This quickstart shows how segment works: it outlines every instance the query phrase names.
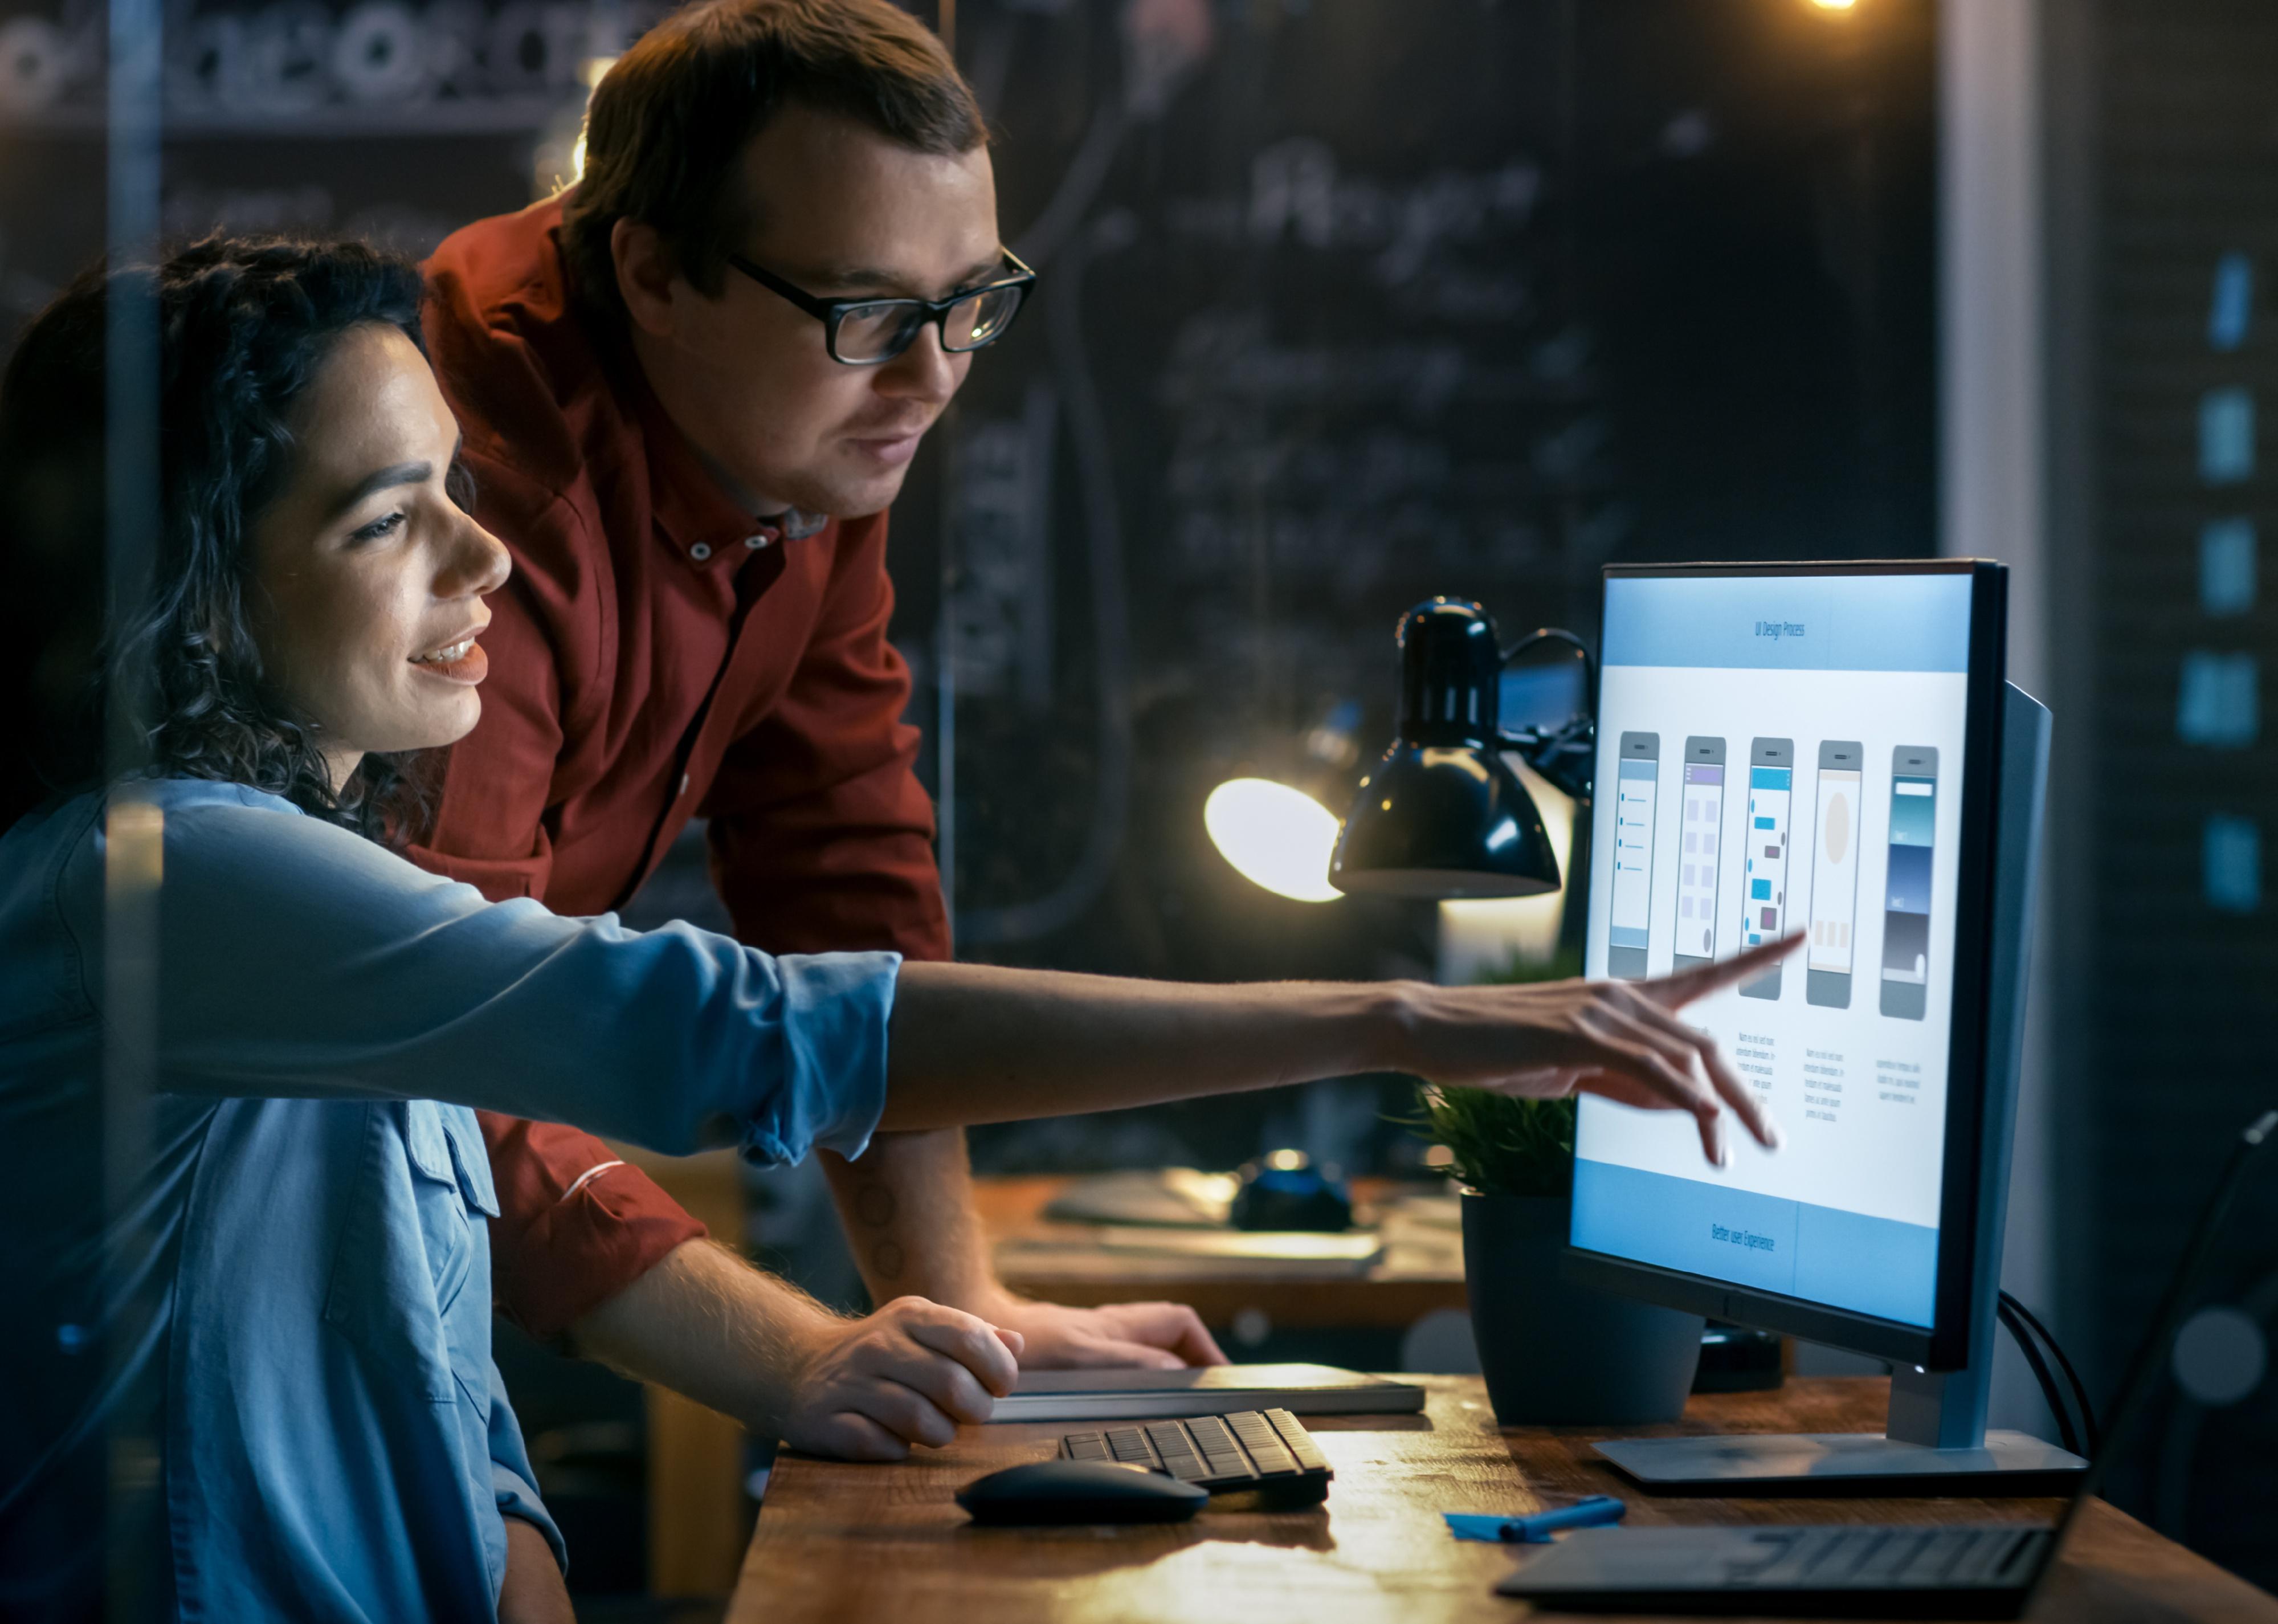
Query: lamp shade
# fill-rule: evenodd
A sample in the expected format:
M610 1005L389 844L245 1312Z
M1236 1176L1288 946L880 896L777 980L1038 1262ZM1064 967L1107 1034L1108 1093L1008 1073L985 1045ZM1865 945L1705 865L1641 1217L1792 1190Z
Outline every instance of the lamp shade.
M1499 749L1501 652L1492 620L1478 602L1436 597L1408 611L1398 630L1402 674L1398 732L1393 745L1359 785L1332 857L1329 882L1342 891L1436 899L1520 897L1553 892L1562 884L1558 861L1538 808Z

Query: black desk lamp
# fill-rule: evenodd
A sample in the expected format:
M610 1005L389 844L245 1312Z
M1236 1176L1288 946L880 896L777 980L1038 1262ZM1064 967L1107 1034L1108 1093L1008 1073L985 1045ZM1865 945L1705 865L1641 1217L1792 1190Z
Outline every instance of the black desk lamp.
M1594 670L1587 648L1570 632L1546 627L1502 649L1490 616L1475 601L1439 597L1417 605L1403 617L1396 634L1403 662L1396 739L1359 785L1332 856L1328 882L1340 891L1430 899L1525 897L1556 891L1562 883L1557 856L1533 798L1502 755L1510 751L1585 808L1590 796L1595 722L1585 714L1556 728L1502 729L1500 724L1500 678L1505 663L1545 640L1566 642L1581 653L1591 703L1594 701Z

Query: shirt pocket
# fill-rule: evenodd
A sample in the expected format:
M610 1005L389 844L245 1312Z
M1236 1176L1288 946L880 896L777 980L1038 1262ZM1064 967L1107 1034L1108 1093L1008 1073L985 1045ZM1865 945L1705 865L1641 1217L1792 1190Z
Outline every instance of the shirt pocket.
M431 1101L409 1100L368 1104L359 1162L327 1288L325 1320L373 1356L391 1381L407 1381L432 1402L445 1403L487 1392L487 1339L463 1322L472 1314L486 1317L489 1311L487 1239L480 1222L498 1212L486 1154L470 1113Z

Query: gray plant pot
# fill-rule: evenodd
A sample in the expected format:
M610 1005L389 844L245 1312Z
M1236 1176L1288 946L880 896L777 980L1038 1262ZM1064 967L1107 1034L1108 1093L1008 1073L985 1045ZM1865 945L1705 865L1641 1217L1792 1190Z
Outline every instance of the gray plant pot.
M1570 1200L1467 1192L1462 1196L1463 1232L1470 1307L1481 1369L1495 1415L1502 1425L1632 1425L1675 1421L1682 1413L1700 1358L1703 1318L1611 1295L1564 1279L1559 1263L1569 1227Z

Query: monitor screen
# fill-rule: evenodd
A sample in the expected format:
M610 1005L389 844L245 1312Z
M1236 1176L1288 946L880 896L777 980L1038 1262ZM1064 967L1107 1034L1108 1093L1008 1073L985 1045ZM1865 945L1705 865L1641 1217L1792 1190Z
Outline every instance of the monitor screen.
M1770 1153L1732 1127L1729 1166L1708 1165L1690 1117L1586 1098L1579 1108L1571 1244L1586 1250L1915 1328L1934 1325L1973 583L1966 572L1613 575L1607 580L1586 969L1592 977L1656 977L1800 931L1807 943L1770 974L1689 1005L1684 1017L1712 1035L1778 1121L1785 1145Z

